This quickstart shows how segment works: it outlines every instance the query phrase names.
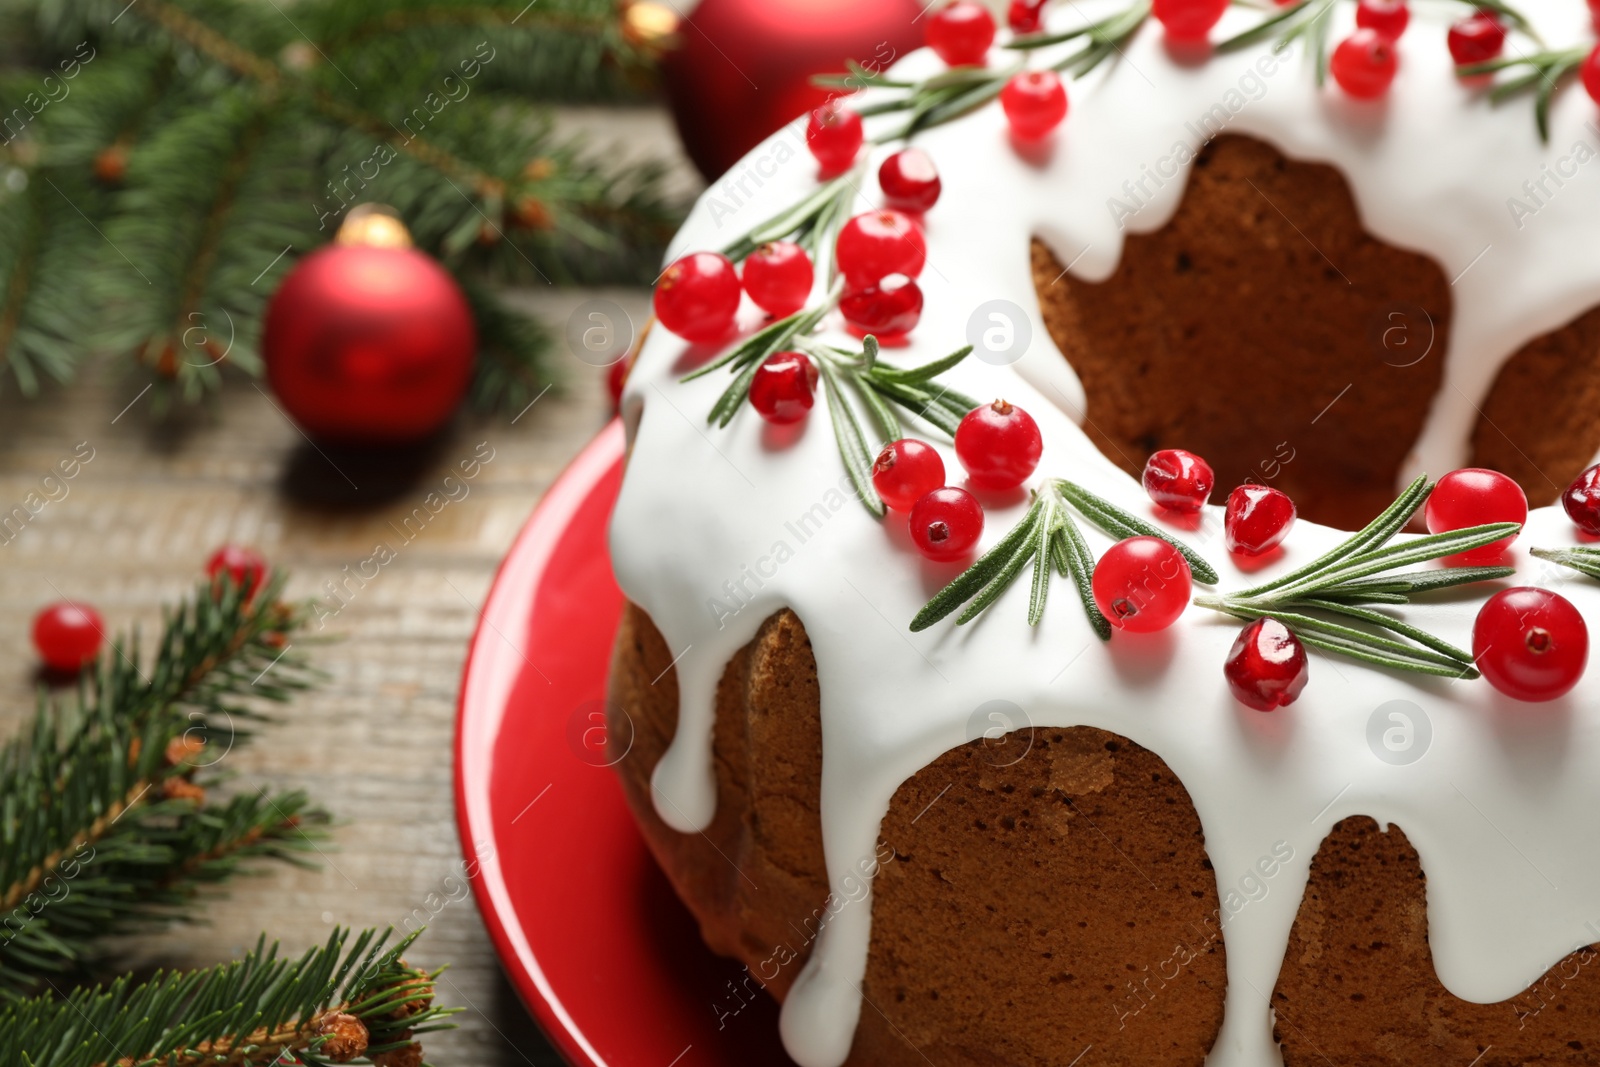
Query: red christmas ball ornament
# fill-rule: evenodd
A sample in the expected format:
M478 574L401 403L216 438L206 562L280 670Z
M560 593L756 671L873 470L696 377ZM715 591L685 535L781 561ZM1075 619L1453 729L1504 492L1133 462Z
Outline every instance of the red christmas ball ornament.
M672 35L676 45L663 56L660 75L685 151L708 181L716 179L773 132L825 103L834 93L810 83L813 76L843 72L849 59L880 71L922 44L922 5L916 0L702 0ZM774 143L772 163L782 165L807 151L801 129L795 138Z
M283 408L309 436L359 445L418 440L440 430L458 407L471 380L478 340L470 307L451 275L432 258L412 247L409 236L398 220L378 210L355 208L332 243L307 255L289 272L270 301L264 319L261 349L268 383Z
M1535 702L1553 700L1572 690L1584 673L1588 651L1587 625L1573 603L1551 591L1533 587L1517 587L1500 591L1483 605L1476 619L1473 634L1473 656L1477 667L1494 688L1520 701Z
M104 623L99 613L87 605L62 600L46 607L34 618L32 633L34 645L46 667L52 671L77 672L94 661L104 640Z

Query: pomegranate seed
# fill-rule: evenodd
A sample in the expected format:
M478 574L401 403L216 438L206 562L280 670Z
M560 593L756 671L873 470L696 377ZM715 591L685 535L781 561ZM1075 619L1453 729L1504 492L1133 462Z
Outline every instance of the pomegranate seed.
M841 106L837 101L831 101L811 111L806 131L807 146L817 161L824 176L832 176L848 168L855 159L864 141L863 122L857 113Z
M1155 452L1148 459L1142 474L1142 482L1150 498L1161 507L1184 513L1198 512L1208 500L1215 483L1215 475L1209 464L1196 454L1180 449L1167 449Z
M725 256L710 252L695 252L680 258L664 271L656 287L653 303L655 315L669 331L693 343L720 339L732 328L740 299L740 284L733 265Z
M1008 25L1017 35L1026 35L1038 33L1042 28L1042 16L1045 0L1011 0L1008 9Z
M1356 13L1356 26L1374 30L1392 41L1398 40L1404 34L1409 22L1409 10L1405 0L1360 0Z
M900 274L891 274L875 284L854 288L847 285L840 298L840 310L848 325L861 334L871 333L884 343L896 343L917 325L923 306L923 298L920 288L915 281Z
M1571 484L1562 496L1562 505L1576 526L1585 533L1600 536L1600 463L1584 470Z
M1175 38L1187 40L1204 38L1227 10L1229 0L1154 0L1152 15L1162 23L1166 33Z
M1269 712L1294 702L1307 683L1308 677L1307 655L1301 642L1289 629L1276 619L1265 617L1252 622L1244 628L1234 643L1225 662L1224 672L1233 693L1240 702L1258 711Z
M1454 23L1448 33L1448 44L1453 60L1458 66L1486 62L1499 56L1503 49L1507 33L1502 24L1489 12L1481 10Z
M879 183L888 207L907 212L925 212L937 202L942 187L941 181L931 158L921 149L910 147L894 153L885 160L879 169Z
M1577 683L1585 670L1588 648L1587 626L1573 603L1549 590L1531 587L1515 587L1498 592L1485 603L1476 618L1473 634L1473 657L1478 668L1494 688L1515 699L1529 702L1548 701L1568 693Z
M1228 498L1225 514L1225 544L1230 553L1247 557L1260 556L1274 549L1286 538L1296 519L1296 509L1291 499L1281 491L1267 486L1248 484L1235 488Z
M943 487L932 490L916 501L910 512L909 527L913 542L923 555L932 560L946 562L960 559L969 553L979 540L984 524L983 510L975 497L965 490L954 487Z
M64 601L49 605L38 613L33 622L32 637L35 646L46 667L59 672L76 672L93 662L99 652L103 640L104 624L99 612L86 605Z
M1377 31L1367 28L1358 28L1335 48L1329 62L1329 69L1335 80L1348 95L1358 99L1374 99L1385 93L1395 77L1398 67L1398 56L1393 41Z
M1001 399L968 412L958 425L954 438L957 457L967 472L971 485L984 490L1008 490L1021 485L1036 469L1042 452L1042 437L1034 420L1023 409Z
M1055 128L1066 116L1068 109L1067 95L1059 76L1050 70L1021 72L1012 77L1000 93L1000 101L1013 135L1023 141L1039 140Z
M209 557L206 566L206 574L216 583L222 573L226 572L235 586L240 588L244 599L248 601L267 576L268 564L262 553L251 547L228 544L220 547Z
M875 460L872 470L873 484L885 504L899 510L908 510L921 498L944 484L945 468L939 452L927 443L916 439L902 439L886 444Z
M749 395L752 406L766 421L777 424L788 424L800 421L812 409L818 376L817 368L805 354L794 351L782 351L766 357L750 382Z
M876 283L890 274L902 274L913 279L920 274L926 261L926 244L920 228L909 215L893 208L856 215L841 227L836 243L836 256L839 268L848 283L858 287Z
M812 289L814 273L811 261L805 250L793 242L779 241L763 245L744 260L742 278L743 286L753 302L771 315L782 318L804 307Z
M1600 46L1596 46L1588 55L1581 66L1581 78L1587 93L1596 103L1600 103Z
M1430 533L1443 533L1483 524L1501 522L1525 523L1528 513L1527 499L1519 484L1503 474L1489 470L1468 468L1455 471L1441 478L1432 491L1425 506L1425 522ZM1446 562L1453 565L1481 566L1494 564L1518 536L1513 534L1488 545L1447 558Z
M1091 583L1095 603L1113 626L1135 633L1155 632L1171 625L1182 613L1189 601L1192 584L1190 566L1174 546L1158 537L1137 536L1119 542L1111 547L1096 565Z
M925 43L950 66L982 65L997 32L992 15L983 5L969 0L956 0L943 8L929 19L925 32Z

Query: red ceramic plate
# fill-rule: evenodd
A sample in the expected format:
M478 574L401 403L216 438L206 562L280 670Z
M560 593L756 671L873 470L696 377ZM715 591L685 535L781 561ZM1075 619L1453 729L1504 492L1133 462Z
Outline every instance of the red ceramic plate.
M742 991L743 969L710 953L639 836L605 753L602 714L611 645L622 605L607 553L606 528L621 483L624 446L621 424L615 420L572 462L537 507L498 571L472 640L459 704L455 767L458 824L476 897L502 962L523 1000L564 1057L578 1067L754 1067L789 1063L777 1040L776 1009L769 999Z

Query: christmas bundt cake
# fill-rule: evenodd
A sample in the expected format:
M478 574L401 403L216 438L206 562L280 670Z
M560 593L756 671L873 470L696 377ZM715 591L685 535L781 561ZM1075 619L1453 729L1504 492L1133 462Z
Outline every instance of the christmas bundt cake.
M773 995L788 1056L803 1067L920 1065L1209 1067L1592 1064L1600 1054L1600 857L1591 828L1600 797L1600 674L1587 672L1589 619L1600 602L1600 195L1600 61L1586 4L1553 0L1524 15L1507 5L1335 0L1229 6L1226 0L1111 0L1050 8L1019 0L998 32L984 8L960 1L927 15L927 47L884 70L853 67L829 105L771 138L707 191L678 238L622 402L631 448L610 542L627 607L615 648L609 705L618 774L647 841L712 948L745 964L712 1012L722 1028L759 1025L743 1006Z

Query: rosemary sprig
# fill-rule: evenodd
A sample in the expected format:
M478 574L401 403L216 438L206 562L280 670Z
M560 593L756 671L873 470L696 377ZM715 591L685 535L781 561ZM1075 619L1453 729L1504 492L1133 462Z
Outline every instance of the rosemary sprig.
M723 248L722 253L734 262L740 262L764 244L780 240L792 240L805 249L814 261L826 258L830 283L833 269L832 240L835 231L849 215L863 175L863 166L859 165L822 184L795 204L761 223ZM828 252L827 257L818 257L821 251Z
M1213 585L1218 579L1215 570L1191 548L1108 501L1065 479L1049 479L1035 492L1030 510L1004 538L926 603L910 625L912 632L924 630L966 605L956 621L958 626L969 622L993 604L1030 561L1034 564L1028 623L1035 626L1042 618L1048 594L1049 572L1053 563L1056 573L1073 581L1091 626L1103 640L1111 638L1112 626L1095 604L1090 584L1096 562L1071 513L1075 510L1104 533L1118 539L1134 536L1155 536L1173 545L1188 560L1194 580Z
M1438 570L1392 572L1409 565L1446 557L1487 545L1521 529L1518 523L1495 523L1389 544L1427 499L1431 487L1425 477L1416 479L1378 518L1324 555L1274 580L1237 593L1195 597L1197 605L1246 620L1270 616L1288 626L1307 645L1381 666L1446 677L1477 678L1471 654L1425 631L1366 605L1403 605L1416 594L1468 583L1508 577L1515 572L1511 567L1448 567ZM1372 631L1388 631L1394 638Z
M793 349L804 352L816 364L827 400L830 420L846 470L859 497L872 515L882 517L885 508L873 485L870 470L880 447L905 435L900 410L904 410L952 437L962 417L980 404L937 380L973 351L970 345L917 368L900 368L881 361L877 338L867 334L859 351L821 344L809 336L834 301L830 301L771 324L716 360L682 378L685 382L727 366L735 377L708 413L708 422L725 428L748 398L750 385L762 361L776 352ZM854 409L858 403L865 411L865 426Z
M1600 549L1584 547L1563 549L1548 549L1532 548L1529 553L1536 557L1577 571L1591 578L1600 580Z
M1555 92L1579 67L1588 54L1588 47L1563 50L1548 50L1476 64L1462 65L1457 68L1457 74L1466 77L1497 73L1518 68L1527 68L1516 75L1499 81L1490 89L1488 95L1492 104L1499 104L1530 89L1534 91L1536 125L1542 142L1549 142L1549 111Z
M1005 49L1029 50L1082 39L1085 47L1053 66L1054 71L1082 77L1112 55L1120 52L1123 45L1143 24L1151 12L1151 0L1137 0L1128 7L1101 19L1070 30L1056 33L1044 33L1019 37L1006 44Z

